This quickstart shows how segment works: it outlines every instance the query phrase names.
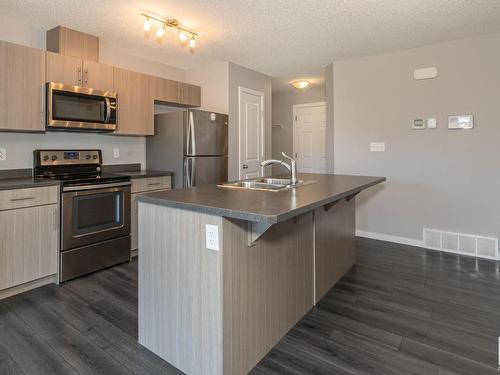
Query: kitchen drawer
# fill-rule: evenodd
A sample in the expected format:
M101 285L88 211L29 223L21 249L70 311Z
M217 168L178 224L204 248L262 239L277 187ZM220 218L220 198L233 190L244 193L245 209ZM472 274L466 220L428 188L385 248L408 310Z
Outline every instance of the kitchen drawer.
M141 178L132 180L132 184L131 191L133 193L145 192L158 190L171 189L171 176L163 176L161 177Z
M43 187L20 189L16 189L0 191L0 210L5 210L36 206L52 204L57 204L58 200L58 186L50 186L48 187Z

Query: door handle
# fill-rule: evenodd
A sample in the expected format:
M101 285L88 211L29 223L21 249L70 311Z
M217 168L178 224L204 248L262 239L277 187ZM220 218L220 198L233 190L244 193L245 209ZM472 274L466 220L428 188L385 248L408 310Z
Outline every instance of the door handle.
M243 164L242 167L244 169L248 169L248 165L247 164Z

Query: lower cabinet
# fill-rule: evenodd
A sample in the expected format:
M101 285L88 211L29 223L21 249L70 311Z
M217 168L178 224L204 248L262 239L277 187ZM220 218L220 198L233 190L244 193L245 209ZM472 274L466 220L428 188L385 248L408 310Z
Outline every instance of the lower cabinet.
M138 250L138 210L137 197L147 193L167 190L171 189L171 176L163 176L161 177L157 177L136 179L132 180L131 209L131 249L133 256Z
M58 235L59 231L58 210L58 204L50 204L41 206L29 207L0 211L0 290L12 287L52 275L57 273L58 257Z

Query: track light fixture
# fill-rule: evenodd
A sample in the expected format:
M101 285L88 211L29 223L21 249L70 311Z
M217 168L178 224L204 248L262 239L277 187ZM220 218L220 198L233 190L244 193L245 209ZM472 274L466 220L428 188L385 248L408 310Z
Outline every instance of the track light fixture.
M189 47L191 50L195 48L196 44L196 40L198 36L198 33L185 27L180 24L178 20L174 19L165 19L159 16L150 13L142 12L141 14L145 17L144 24L144 31L150 32L152 28L152 20L160 24L155 34L158 39L163 38L166 33L167 27L174 28L178 30L178 37L181 42L184 43L189 39Z

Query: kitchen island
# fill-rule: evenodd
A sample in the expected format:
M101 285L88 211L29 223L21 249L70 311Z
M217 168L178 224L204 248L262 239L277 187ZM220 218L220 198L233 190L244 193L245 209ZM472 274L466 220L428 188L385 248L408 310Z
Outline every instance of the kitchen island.
M258 362L313 306L355 263L355 196L363 190L384 181L384 177L308 174L299 174L299 179L307 181L304 185L275 192L269 192L223 188L214 185L146 194L139 198L139 342L158 355L187 374L217 374L238 375L248 373Z

